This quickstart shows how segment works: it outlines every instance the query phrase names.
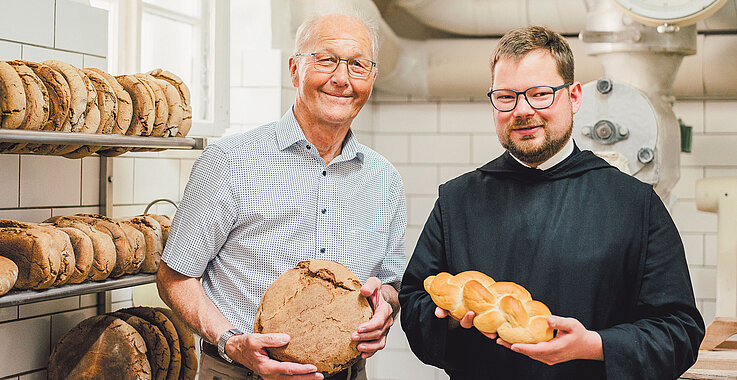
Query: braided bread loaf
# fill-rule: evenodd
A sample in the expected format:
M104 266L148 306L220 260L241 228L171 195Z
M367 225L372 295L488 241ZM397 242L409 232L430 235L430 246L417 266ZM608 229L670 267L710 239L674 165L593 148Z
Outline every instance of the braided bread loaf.
M538 301L533 301L530 294L524 287L512 282L496 282L490 277L478 271L465 271L454 276L446 272L442 272L435 276L428 276L424 282L424 287L436 305L443 309L448 310L453 317L460 319L469 311L473 311L476 315L472 323L479 331L487 333L497 333L499 337L510 343L535 343L547 341L553 338L553 330L548 324L546 319L551 313L546 305Z

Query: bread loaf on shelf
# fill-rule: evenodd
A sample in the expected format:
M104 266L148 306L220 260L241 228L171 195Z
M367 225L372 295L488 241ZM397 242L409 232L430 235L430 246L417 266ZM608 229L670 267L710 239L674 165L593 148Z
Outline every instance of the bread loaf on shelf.
M77 228L67 227L63 227L58 229L67 234L71 242L75 258L75 267L74 271L68 280L68 283L73 284L81 283L87 280L91 271L94 258L94 250L92 242L89 236Z
M197 372L197 357L195 349L194 336L189 328L174 315L171 310L164 308L142 307L133 307L87 318L68 331L54 346L49 360L47 373L50 380L61 379L83 379L116 380L121 379L186 380L195 379Z
M165 336L157 326L137 316L120 311L107 314L120 319L131 325L142 337L146 345L146 356L149 362L151 369L151 376L152 380L165 380L167 377L169 365L171 358L171 352Z
M5 294L12 289L16 282L18 277L18 267L12 260L2 256L0 256L0 296Z
M48 60L41 63L17 60L10 62L0 61L0 129L20 129L97 134L123 134L132 136L185 137L192 125L191 95L188 88L181 78L167 70L155 69L148 73L126 74L115 77L101 70L94 68L81 69L60 60ZM105 147L76 145L0 142L0 153L26 153L60 155L69 158L81 158L94 153L111 157L130 151L157 151L163 148L136 148L109 146Z
M56 227L77 229L89 237L93 248L93 259L87 279L93 281L100 281L108 278L115 266L117 258L116 248L112 238L109 233L100 230L91 224L72 217L62 216L58 216L50 219L46 220L53 223Z
M123 229L117 222L108 217L96 214L78 214L71 216L63 216L66 218L77 220L91 225L103 232L108 234L111 238L115 247L116 257L115 263L109 277L116 278L126 274L134 264L135 259L132 253L128 238ZM49 218L47 222L55 223L58 218Z
M19 129L34 130L41 130L48 119L50 111L49 106L48 92L45 85L32 69L19 61L8 62L18 73L23 83L26 99L26 115L24 120Z
M98 315L84 320L72 329L57 342L50 356L47 371L48 380L85 379L146 380L151 379L151 366L146 356L147 348L144 340L136 329L121 319L110 315Z
M179 377L182 380L195 378L198 371L198 362L195 339L193 332L186 323L169 309L168 308L156 307L155 310L165 315L172 323L176 329L179 340L180 347L181 363Z
M168 239L170 226L171 226L171 219L168 215L160 214L146 214L142 215L151 217L156 220L160 224L162 232L162 245L165 246Z
M22 81L15 69L6 62L0 60L0 128L11 129L17 129L23 124L26 114L26 97Z
M147 321L158 327L165 337L169 346L171 355L166 378L168 380L178 380L181 368L181 353L180 349L179 336L177 331L171 320L162 313L150 307L132 307L119 310L121 312L134 315Z
M120 225L128 240L131 252L132 260L130 265L125 272L125 274L134 274L139 272L141 266L144 261L146 252L146 244L144 234L136 228L130 224L115 220Z
M163 249L163 241L160 223L150 216L137 216L128 218L116 219L122 224L129 225L142 233L144 238L144 258L140 268L140 272L145 273L156 273L158 269Z
M454 276L446 272L442 272L435 276L428 276L424 282L424 287L436 305L443 309L448 310L453 317L460 320L470 310L476 314L473 324L479 331L487 333L497 333L499 337L510 343L537 343L553 339L553 330L547 322L547 316L552 314L544 303L533 300L530 294L524 287L512 282L497 282L485 274L477 271L465 271Z
M57 249L57 244L53 241L54 237L48 233L43 228L33 227L27 227L0 227L0 255L12 260L18 266L18 277L13 288L20 289L47 289L53 285L62 267L61 256Z

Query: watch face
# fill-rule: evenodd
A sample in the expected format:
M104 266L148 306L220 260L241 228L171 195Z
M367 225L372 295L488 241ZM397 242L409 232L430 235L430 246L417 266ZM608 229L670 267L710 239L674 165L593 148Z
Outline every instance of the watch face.
M625 13L629 15L634 19L647 25L661 25L665 23L681 26L691 25L712 14L725 4L727 0L615 0L615 3L619 5Z

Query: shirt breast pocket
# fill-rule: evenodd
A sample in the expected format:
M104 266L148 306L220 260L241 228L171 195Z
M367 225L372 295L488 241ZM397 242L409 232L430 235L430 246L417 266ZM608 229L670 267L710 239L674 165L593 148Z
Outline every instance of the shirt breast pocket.
M364 283L368 277L376 276L380 268L386 253L388 238L388 234L373 230L357 228L349 231L348 236L347 253L352 257L352 261L356 263L351 269Z

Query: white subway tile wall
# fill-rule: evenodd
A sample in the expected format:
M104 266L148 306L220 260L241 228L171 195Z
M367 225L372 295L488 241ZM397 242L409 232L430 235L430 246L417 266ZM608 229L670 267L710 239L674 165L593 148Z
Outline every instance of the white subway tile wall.
M82 171L81 178L81 205L95 205L99 203L100 191L100 160L96 157L86 157L81 160Z
M0 36L5 40L42 46L53 47L54 35L54 16L55 0L34 0L16 1L5 0L0 2L0 6L3 10L0 14ZM33 20L29 19L29 15L33 15Z
M375 150L395 165L409 163L409 136L402 134L375 133L373 137L373 149Z
M72 160L50 156L21 156L20 163L20 207L61 206L80 206L81 194L81 160Z
M0 41L0 60L15 60L21 58L21 44L4 41Z
M83 68L97 68L104 71L108 71L107 59L91 55L83 55ZM116 74L115 72L110 74Z
M178 200L179 194L179 179L180 171L178 159L136 158L135 157L134 190L134 195L133 199L135 204L146 204L152 200L162 198L174 200Z
M103 57L107 55L108 38L107 31L108 12L102 9L91 7L78 1L64 0L57 0L56 5L56 13L55 48L65 50L85 52L85 53ZM84 23L79 21L84 19Z
M51 300L19 305L19 317L20 319L51 314L68 311L79 308L79 296L75 296L73 297L68 297L59 299Z
M375 123L373 128L375 132L412 133L437 133L438 129L438 105L435 103L423 103L407 105L403 104L387 103L375 104Z
M0 155L0 178L3 178L0 182L0 208L14 208L19 206L19 191L20 169L20 160L18 155Z
M76 53L28 45L23 45L22 50L22 59L25 60L35 62L42 62L48 60L58 60L66 62L78 67L83 67L83 53Z
M4 363L0 368L0 378L20 373L46 368L50 353L51 316L43 316L35 318L16 320L0 324L0 342L3 342L3 348L0 352L0 363ZM12 342L12 349L8 349L8 342Z
M113 200L114 204L129 204L133 203L134 181L135 159L127 157L118 157L113 160L112 170L113 186Z

